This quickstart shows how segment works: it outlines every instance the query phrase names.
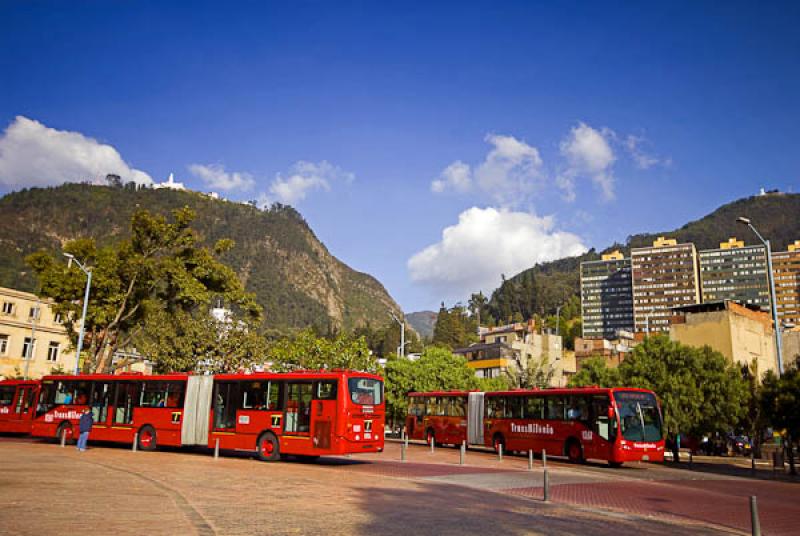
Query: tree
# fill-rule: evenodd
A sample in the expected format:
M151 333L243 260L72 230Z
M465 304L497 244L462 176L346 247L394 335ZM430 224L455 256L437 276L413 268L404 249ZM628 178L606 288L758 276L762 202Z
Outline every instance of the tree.
M465 347L478 340L477 332L478 326L475 318L471 317L466 308L459 304L457 304L448 310L442 302L434 329L432 344L451 349Z
M618 369L608 367L604 358L600 356L589 358L582 362L581 369L569 380L569 386L574 387L580 387L596 385L602 387L615 387L621 385L620 375Z
M651 389L661 398L666 432L674 436L680 433L696 435L717 431L726 432L736 427L745 415L747 407L748 391L747 384L738 367L728 363L724 356L708 347L694 348L670 340L664 335L646 338L619 366L620 381L627 386Z
M299 369L327 369L338 368L374 372L378 371L378 363L371 353L363 336L356 338L341 333L330 339L317 336L312 329L305 329L292 338L283 338L268 344L265 360L272 363L271 368L277 371L285 371Z
M248 369L254 364L263 362L266 352L266 339L258 334L255 322L247 322L232 315L222 319L214 318L207 309L199 309L193 312L179 311L172 313L158 311L149 315L144 327L135 338L136 348L153 361L155 371L159 373L176 372L207 371L214 373L230 373Z
M195 214L185 207L172 212L172 221L144 210L136 210L131 220L131 238L99 248L94 239L79 239L68 242L63 249L92 270L93 278L86 320L86 354L82 360L86 372L104 372L117 348L126 348L143 328L149 317L161 311L171 314L209 308L212 299L220 299L248 319L257 320L262 312L251 294L246 293L233 270L221 262L220 256L233 247L233 241L218 240L213 250L199 245L199 238L190 226ZM65 319L64 326L76 344L86 277L76 269L71 269L60 259L47 252L40 252L29 256L26 260L38 277L41 295L54 300L53 310Z
M771 371L766 372L761 386L760 407L764 420L775 429L785 431L785 446L788 452L791 473L796 474L794 454L794 447L800 435L800 372L796 366L787 370L780 378Z
M518 358L516 361L517 366L509 369L506 374L508 379L508 384L514 388L522 388L529 389L550 387L553 376L555 371L546 358L540 360L536 360L529 358L525 367Z

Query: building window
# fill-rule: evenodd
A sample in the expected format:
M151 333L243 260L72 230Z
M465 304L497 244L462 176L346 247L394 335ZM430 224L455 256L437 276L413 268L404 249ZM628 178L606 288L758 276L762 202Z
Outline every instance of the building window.
M39 319L40 313L39 307L31 307L29 310L29 320L37 320Z
M49 344L47 356L47 360L50 362L56 362L58 358L59 352L59 348L60 346L58 342L53 341Z
M61 324L62 322L62 317L61 313L56 313L54 317L54 322L57 324Z
M31 359L34 357L36 345L34 340L29 337L25 337L22 349L21 357L26 360L30 354Z
M9 315L13 314L14 306L13 302L3 302L2 309L2 313L8 315Z
M6 355L8 347L8 335L0 335L0 355Z

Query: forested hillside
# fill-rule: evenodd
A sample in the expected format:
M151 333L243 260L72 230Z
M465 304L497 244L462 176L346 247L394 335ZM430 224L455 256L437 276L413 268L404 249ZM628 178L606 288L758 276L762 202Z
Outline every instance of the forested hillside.
M676 230L639 234L628 237L624 245L616 244L604 250L620 249L628 256L631 248L650 245L659 236L668 236L682 242L692 242L700 249L710 249L718 247L719 243L734 235L749 244L757 244L757 239L747 227L735 221L740 215L750 218L764 236L771 240L773 250L785 250L789 244L800 238L800 194L767 194L738 200L723 206L701 219L691 222ZM566 304L571 297L579 296L579 268L581 262L600 258L600 254L593 249L581 256L561 259L552 262L539 264L503 281L500 287L493 292L488 302L488 312L500 322L506 321L518 313L525 319L537 314L542 316L555 313L556 307Z
M399 307L375 278L353 270L330 254L297 211L288 206L276 205L265 211L250 205L214 199L200 193L170 190L136 189L131 186L94 186L86 184L66 184L59 187L30 189L12 193L0 198L0 209L4 217L0 221L0 285L34 292L38 283L24 261L25 256L41 249L58 252L66 241L81 237L94 237L101 245L128 236L131 214L139 207L162 214L187 205L197 213L194 225L206 245L212 245L220 238L232 238L237 245L223 258L237 273L249 291L254 292L265 313L265 326L279 330L312 326L324 331L347 329L366 324L369 319L387 317L387 310L400 311Z

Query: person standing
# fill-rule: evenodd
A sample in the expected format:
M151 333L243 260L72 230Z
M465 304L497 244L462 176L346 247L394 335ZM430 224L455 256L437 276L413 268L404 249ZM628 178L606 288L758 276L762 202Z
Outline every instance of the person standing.
M80 433L76 448L81 452L85 451L89 435L93 425L93 417L91 412L91 408L87 407L81 416L79 422L79 429Z

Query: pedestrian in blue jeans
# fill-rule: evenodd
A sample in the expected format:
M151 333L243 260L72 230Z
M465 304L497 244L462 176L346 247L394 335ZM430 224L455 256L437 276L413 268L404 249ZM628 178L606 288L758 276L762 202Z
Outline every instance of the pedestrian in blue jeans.
M85 451L89 435L93 425L93 419L91 411L91 408L87 407L81 416L79 422L79 429L80 433L76 448L81 452Z

